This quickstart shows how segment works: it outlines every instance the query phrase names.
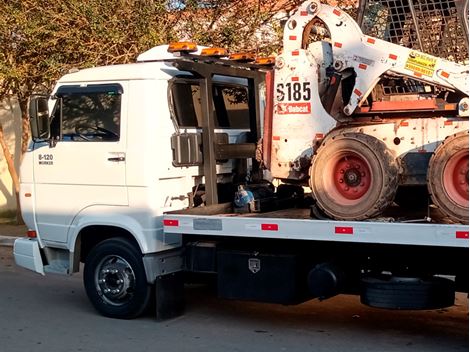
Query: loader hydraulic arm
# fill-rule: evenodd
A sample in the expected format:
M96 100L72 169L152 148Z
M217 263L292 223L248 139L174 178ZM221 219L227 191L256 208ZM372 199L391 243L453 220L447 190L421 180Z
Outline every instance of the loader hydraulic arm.
M469 67L378 39L364 35L355 20L342 10L319 2L316 0L304 2L289 20L284 33L284 52L294 52L299 49L305 49L308 44L308 37L314 20L319 19L327 27L331 40L334 69L340 73L348 69L354 69L356 76L351 96L343 111L347 115L352 115L357 107L364 101L380 79L385 73L408 77L430 84L461 92L468 97L469 93L468 82Z

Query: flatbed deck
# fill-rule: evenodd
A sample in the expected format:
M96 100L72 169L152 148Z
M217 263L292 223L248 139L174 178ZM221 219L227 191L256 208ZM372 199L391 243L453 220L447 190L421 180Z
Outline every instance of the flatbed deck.
M211 214L209 209L202 209L198 211L187 210L164 215L163 223L165 233L170 234L201 235L210 237L225 236L253 238L290 239L317 241L328 241L385 244L451 247L469 247L469 230L468 225L427 223L417 223L412 220L390 222L392 218L381 218L370 221L344 221L312 219L310 215L310 209L286 209L263 213L247 213L241 214L223 211L224 207L220 205L220 211Z

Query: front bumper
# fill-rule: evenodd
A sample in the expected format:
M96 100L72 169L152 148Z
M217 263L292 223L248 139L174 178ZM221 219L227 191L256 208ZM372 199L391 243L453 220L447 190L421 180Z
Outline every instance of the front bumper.
M24 238L20 238L14 241L14 251L13 251L16 264L21 267L31 270L45 276L44 270L44 266L41 255L38 241L34 239Z

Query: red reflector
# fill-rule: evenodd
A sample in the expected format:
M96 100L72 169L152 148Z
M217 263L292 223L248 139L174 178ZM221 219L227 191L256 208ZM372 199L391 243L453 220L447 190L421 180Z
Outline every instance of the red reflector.
M27 237L32 238L37 238L37 235L36 231L32 230L28 230L27 233Z
M290 79L294 82L298 82L299 81L299 77L293 77Z
M163 220L163 225L166 226L172 226L176 227L179 226L179 221L177 220L170 220L167 219Z
M266 231L278 231L278 224L261 224L261 230Z
M409 125L410 124L406 121L402 121L400 124L400 126L404 127L408 127Z
M280 141L280 136L274 136L271 138L275 141Z
M335 227L335 234L353 234L353 227Z
M341 14L341 13L338 9L334 9L333 12L335 15L340 16Z
M354 92L356 95L360 97L361 95L362 97L362 92L360 90L356 89L355 88Z
M442 71L441 74L441 76L445 78L449 78L450 74L445 71Z
M445 127L446 126L454 124L453 123L453 121L451 120L448 120L444 121L444 123Z
M342 43L336 42L334 44L335 47L341 48L342 47Z
M371 44L375 44L375 39L371 38L369 38L368 37L367 42Z
M397 60L397 55L391 54L389 54L389 58L393 60Z
M297 50L292 52L292 56L298 56L299 55L299 51Z
M366 70L367 69L367 65L365 64L360 63L358 67L361 69Z
M467 231L457 231L456 234L456 238L459 239L468 239L469 237L469 232Z
M300 14L302 16L308 16L308 12L306 11L301 11Z
M319 140L317 139L322 139L324 138L324 134L320 133L319 133L315 134L315 135L314 139Z
M289 35L289 40L297 40L297 36L293 35L291 35L290 37Z

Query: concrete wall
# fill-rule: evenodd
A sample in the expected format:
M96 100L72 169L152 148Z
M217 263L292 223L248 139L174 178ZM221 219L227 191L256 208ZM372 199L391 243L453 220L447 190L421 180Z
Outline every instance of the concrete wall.
M21 115L19 107L15 99L8 99L0 103L0 122L2 123L6 142L9 147L10 152L14 158L16 169L19 171L20 158L21 154ZM0 147L0 218L9 217L14 217L16 210L16 201L14 187L8 169L2 149Z

